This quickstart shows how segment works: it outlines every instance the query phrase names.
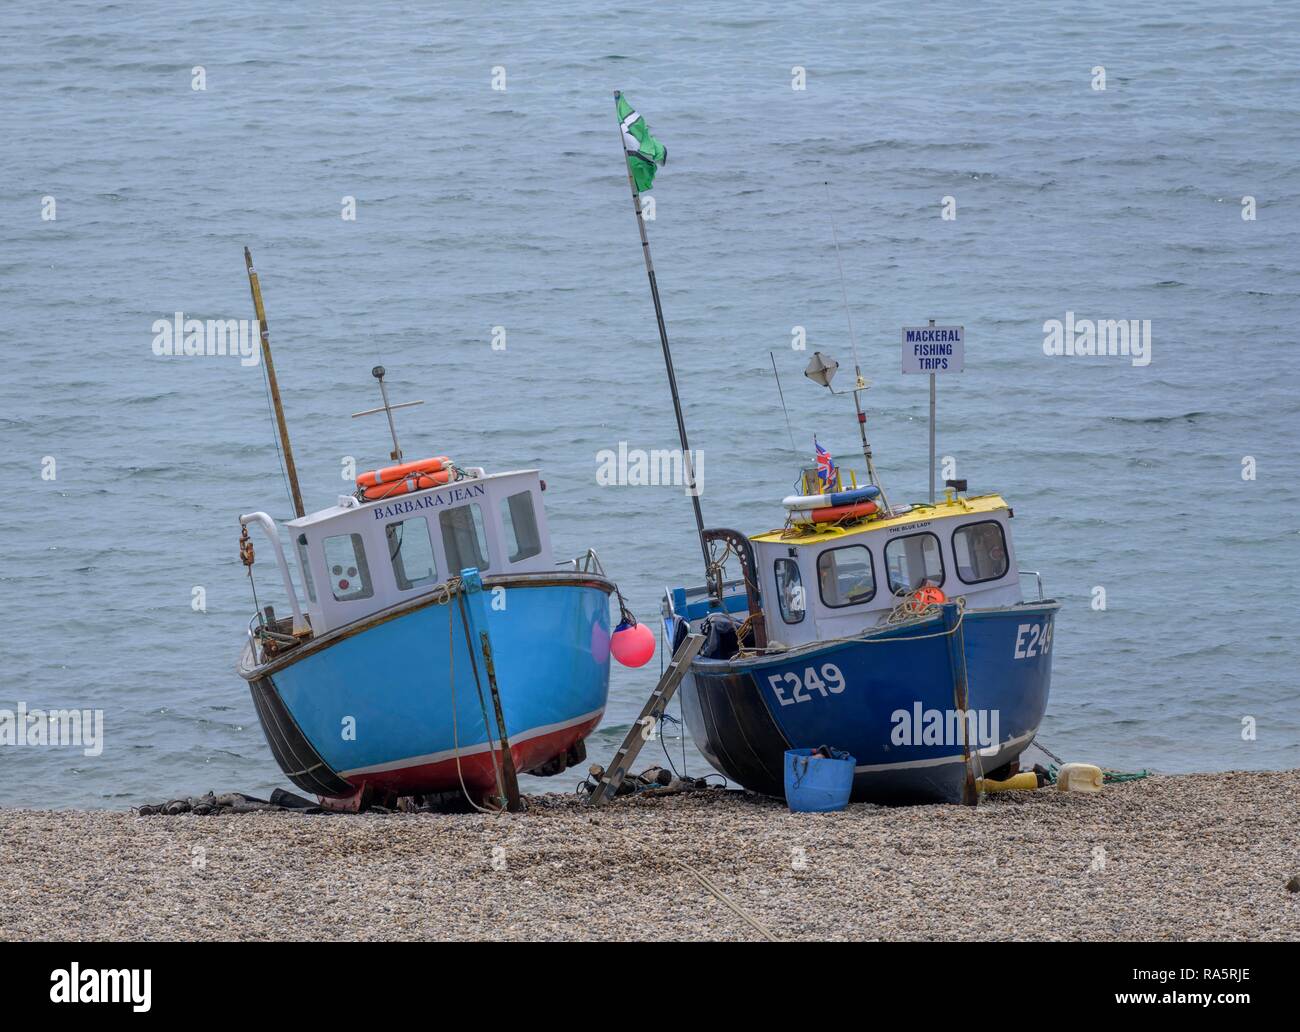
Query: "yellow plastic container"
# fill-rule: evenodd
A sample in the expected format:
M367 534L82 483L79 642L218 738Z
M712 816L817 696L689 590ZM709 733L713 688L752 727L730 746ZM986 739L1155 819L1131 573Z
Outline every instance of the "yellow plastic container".
M1101 792L1103 785L1103 775L1101 769L1094 765L1083 763L1066 763L1059 769L1057 777L1057 786L1060 791L1091 793Z

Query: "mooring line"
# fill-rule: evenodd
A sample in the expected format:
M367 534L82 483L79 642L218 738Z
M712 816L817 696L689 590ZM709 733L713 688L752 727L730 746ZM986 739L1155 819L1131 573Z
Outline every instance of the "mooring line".
M464 782L459 745L454 663L454 612L451 599L460 591L460 578L450 578L443 587L445 591L449 625L449 647L448 651L449 667L448 671L450 694L453 737L453 749L460 786L465 799L478 812L492 814L500 812L480 805L472 798Z
M767 941L774 942L779 941L778 937L760 921L752 916L731 899L726 893L702 872L681 860L675 858L671 858L673 862L685 869L700 881L713 895L762 936Z
M765 925L746 911L727 895L725 891L698 869L676 857L668 856L669 861L685 870L694 877L714 896L767 941L775 942L780 941L779 937ZM606 828L635 849L646 849L647 847L615 827Z

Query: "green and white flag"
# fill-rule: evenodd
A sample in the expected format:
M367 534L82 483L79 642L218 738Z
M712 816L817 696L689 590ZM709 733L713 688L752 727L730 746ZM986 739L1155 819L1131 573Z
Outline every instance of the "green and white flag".
M633 109L624 96L620 94L617 99L617 113L620 120L628 164L638 191L651 190L657 167L666 164L667 153L665 147L652 136L644 119Z

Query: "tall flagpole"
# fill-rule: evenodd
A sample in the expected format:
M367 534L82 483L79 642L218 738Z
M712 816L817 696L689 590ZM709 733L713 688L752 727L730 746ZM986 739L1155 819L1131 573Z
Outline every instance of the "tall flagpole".
M636 183L623 134L621 119L617 115L617 104L622 92L615 90L616 118L619 128L620 146L624 152L628 177L658 328L683 456L683 466L687 480L687 489L692 501L705 570L707 583L711 562L698 493L696 489L692 460L659 293L643 216L640 195Z

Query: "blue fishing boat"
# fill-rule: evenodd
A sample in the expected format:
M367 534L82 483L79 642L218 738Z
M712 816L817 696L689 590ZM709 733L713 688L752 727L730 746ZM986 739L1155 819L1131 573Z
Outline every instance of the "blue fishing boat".
M854 757L853 799L887 803L976 802L979 778L999 779L1013 772L1044 716L1050 687L1053 632L1058 603L1042 596L1026 600L1010 531L1011 507L997 494L967 495L965 481L949 480L945 499L935 501L932 452L930 500L891 506L876 471L860 397L867 388L853 342L856 378L852 393L866 468L864 484L845 476L815 439L816 462L800 471L800 493L784 498L785 522L777 529L750 536L731 529L706 529L689 459L691 453L642 208L642 191L650 189L667 152L624 96L614 94L630 187L686 469L705 575L700 586L669 588L662 603L665 633L675 650L692 631L707 638L679 688L687 726L700 750L717 769L749 790L783 795L785 751L829 746ZM816 352L805 374L828 389L839 363Z
M968 801L976 779L1008 777L1037 732L1049 698L1054 620L1059 604L1042 596L1026 601L1010 532L1011 509L999 495L967 496L951 488L937 505L919 503L830 523L795 522L750 538L729 529L704 532L715 559L710 585L667 590L663 605L666 634L675 647L691 630L706 634L706 643L679 689L686 720L696 746L717 769L752 791L781 796L785 750L831 744L855 757L854 800L901 804Z
M495 473L440 457L404 462L391 412L382 367L375 367L384 405L359 415L385 412L393 437L392 466L358 475L355 490L325 509L305 514L283 417L256 275L246 254L268 378L297 517L283 524L296 566L287 561L277 522L261 511L242 515L241 553L251 578L254 555L248 527L264 530L292 613L278 618L271 607L259 609L250 622L237 673L248 682L262 728L279 766L294 784L340 810L450 792L464 793L476 804L518 807L517 774L555 774L585 758L584 738L598 725L606 705L611 651L609 596L616 590L591 550L577 560L555 562L543 504L544 482L535 468Z
M465 790L473 799L508 795L502 784L505 757L517 773L555 774L586 757L583 741L599 722L606 704L609 674L609 596L614 587L589 557L586 568L557 569L552 557L541 500L542 484L536 469L493 474L467 468L446 486L370 502L345 495L336 505L286 523L306 593L305 605L291 595L292 617L254 616L237 671L249 684L263 730L280 767L295 785L320 796L363 802ZM275 522L263 512L239 517L266 530L283 578L289 577Z

